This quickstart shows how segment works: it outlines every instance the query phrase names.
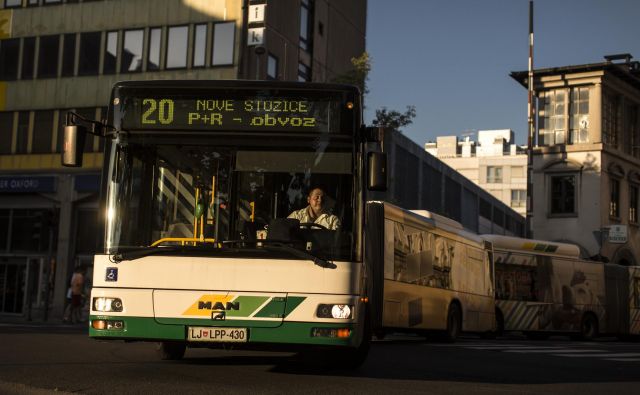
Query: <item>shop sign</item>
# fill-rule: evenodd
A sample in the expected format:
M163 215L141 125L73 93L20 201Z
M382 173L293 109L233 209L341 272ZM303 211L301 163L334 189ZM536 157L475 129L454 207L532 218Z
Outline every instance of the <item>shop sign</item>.
M609 242L614 243L627 243L627 225L611 225L608 230L608 238Z
M10 177L4 176L6 177L0 177L0 193L18 193L41 192L56 192L56 186L55 177L37 176L16 176Z

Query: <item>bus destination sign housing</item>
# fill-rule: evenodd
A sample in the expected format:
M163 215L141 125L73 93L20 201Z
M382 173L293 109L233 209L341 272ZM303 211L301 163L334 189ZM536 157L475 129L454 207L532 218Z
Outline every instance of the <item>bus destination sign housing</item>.
M120 114L115 117L120 119L120 127L125 130L176 131L223 131L319 133L339 133L342 112L347 111L342 95L323 95L319 97L304 97L293 95L270 96L266 95L245 95L232 97L227 94L211 92L198 95L147 94L143 96L122 94L118 99Z

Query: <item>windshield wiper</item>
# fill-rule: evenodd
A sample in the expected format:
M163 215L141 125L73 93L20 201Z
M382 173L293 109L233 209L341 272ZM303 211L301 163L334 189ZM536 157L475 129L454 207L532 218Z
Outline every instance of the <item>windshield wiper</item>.
M260 240L258 241L236 240L227 240L222 242L223 245L242 244L250 244L263 249L274 251L283 251L302 259L309 260L315 264L324 268L329 268L333 269L337 267L334 263L327 261L305 251L300 250L277 241Z
M124 261L134 260L159 253L170 252L183 251L185 246L164 246L162 247L143 247L135 249L128 250L114 254L112 259L117 263Z

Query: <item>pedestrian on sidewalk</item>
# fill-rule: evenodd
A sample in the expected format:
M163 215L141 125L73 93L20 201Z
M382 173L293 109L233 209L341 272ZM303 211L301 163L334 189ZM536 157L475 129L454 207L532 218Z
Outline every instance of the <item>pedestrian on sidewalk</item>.
M84 286L86 269L84 265L77 264L75 268L73 275L71 279L69 288L71 299L70 303L63 319L64 322L69 322L73 323L82 322L82 309L84 302Z

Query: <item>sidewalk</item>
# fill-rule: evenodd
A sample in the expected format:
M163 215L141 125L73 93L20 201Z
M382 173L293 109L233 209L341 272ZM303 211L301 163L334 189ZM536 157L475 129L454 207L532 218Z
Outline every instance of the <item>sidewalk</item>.
M44 309L32 309L29 320L29 314L25 312L23 315L14 314L0 314L0 327L36 327L59 328L65 328L74 329L72 328L84 329L88 329L88 311L83 310L82 318L82 322L72 323L63 321L62 315L55 311L49 311L47 319L44 318Z

